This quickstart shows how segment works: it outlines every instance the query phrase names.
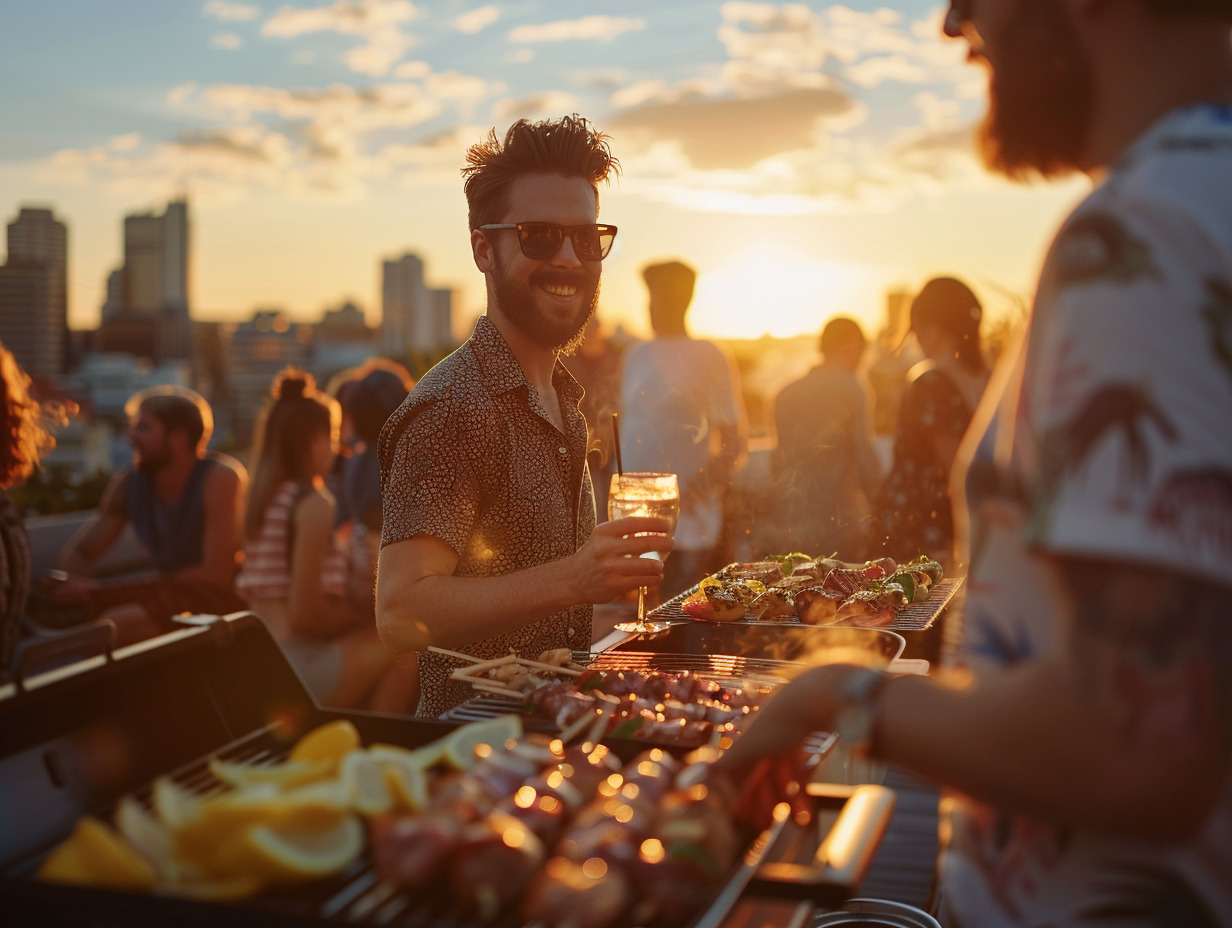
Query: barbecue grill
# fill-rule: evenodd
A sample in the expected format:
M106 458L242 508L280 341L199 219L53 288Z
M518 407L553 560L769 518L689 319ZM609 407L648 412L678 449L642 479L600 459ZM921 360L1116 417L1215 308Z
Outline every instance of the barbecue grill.
M118 892L39 882L33 876L39 864L85 813L108 817L125 793L148 805L153 779L164 775L202 796L224 789L209 770L210 757L260 764L280 762L303 732L336 718L350 718L366 743L383 742L415 747L437 739L453 724L361 712L336 712L317 706L258 617L248 612L224 617L193 617L199 625L114 652L105 627L29 649L13 683L0 687L0 907L6 924L100 928L143 926L295 926L343 924L469 928L471 921L447 899L394 889L381 882L367 855L334 877L271 891L237 904ZM808 827L789 821L749 840L741 861L690 928L782 923L784 910L798 923L818 906L833 907L852 894L871 858L892 810L893 794L881 788L809 785L818 812ZM610 743L626 759L645 747L643 743ZM35 669L49 659L77 661L46 673ZM511 913L491 925L515 928L521 921Z

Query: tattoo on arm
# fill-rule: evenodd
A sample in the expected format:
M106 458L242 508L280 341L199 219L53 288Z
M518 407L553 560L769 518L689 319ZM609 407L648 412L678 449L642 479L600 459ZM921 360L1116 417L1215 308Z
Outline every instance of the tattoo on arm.
M1061 575L1072 599L1071 651L1092 698L1112 698L1147 726L1152 718L1162 727L1165 716L1178 735L1203 740L1216 739L1219 753L1226 758L1232 751L1232 623L1228 613L1231 590L1211 581L1166 570L1092 561L1067 560L1060 563Z

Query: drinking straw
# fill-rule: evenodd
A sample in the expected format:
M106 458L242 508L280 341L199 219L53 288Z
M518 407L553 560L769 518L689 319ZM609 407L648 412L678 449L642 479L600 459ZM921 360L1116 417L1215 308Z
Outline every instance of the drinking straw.
M618 412L612 412L611 418L618 475L623 475L623 469L621 455L620 437L618 417Z

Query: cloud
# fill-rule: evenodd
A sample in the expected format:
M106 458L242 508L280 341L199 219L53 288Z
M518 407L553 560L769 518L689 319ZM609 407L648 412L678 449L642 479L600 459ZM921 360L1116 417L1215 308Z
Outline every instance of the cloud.
M562 20L543 24L518 26L509 33L509 41L521 44L586 40L611 41L622 33L645 30L647 22L642 18L614 17L603 15L593 15L573 20Z
M578 109L578 100L574 95L561 91L553 91L519 98L499 100L493 104L491 111L494 119L511 121L522 118L530 119L556 117L574 112Z
M261 30L262 35L290 39L317 32L332 32L363 38L367 43L350 51L343 57L349 68L357 72L379 77L387 74L416 41L399 27L419 17L418 8L408 0L338 0L330 6L308 8L282 7L266 21Z
M456 17L455 24L458 31L468 35L477 33L498 20L500 16L500 9L494 5L488 5L471 10Z
M210 47L214 49L225 50L237 50L241 48L244 43L242 38L235 33L223 32L215 34L211 39Z
M651 103L619 114L608 120L608 132L626 134L643 144L666 141L675 142L692 166L700 170L741 170L782 152L810 148L817 143L821 122L827 118L850 116L856 105L848 96L834 89L794 89L771 97L736 99L696 99L664 104Z
M225 2L225 0L210 0L202 7L202 16L222 22L235 22L252 20L260 14L260 9L256 6L248 4Z
M138 132L131 132L124 134L115 136L108 140L108 147L113 151L129 151L134 149L140 145L142 135Z

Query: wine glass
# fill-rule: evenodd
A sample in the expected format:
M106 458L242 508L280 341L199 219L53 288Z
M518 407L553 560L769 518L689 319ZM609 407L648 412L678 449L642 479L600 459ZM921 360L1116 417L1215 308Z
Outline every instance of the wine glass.
M666 518L670 523L670 531L674 531L679 513L679 492L676 474L638 472L613 475L608 500L608 515L611 520L629 516ZM666 629L670 623L662 622L650 622L646 620L644 599L647 588L639 587L637 621L617 623L615 629L628 633L654 633ZM668 553L651 551L640 556L664 561Z

